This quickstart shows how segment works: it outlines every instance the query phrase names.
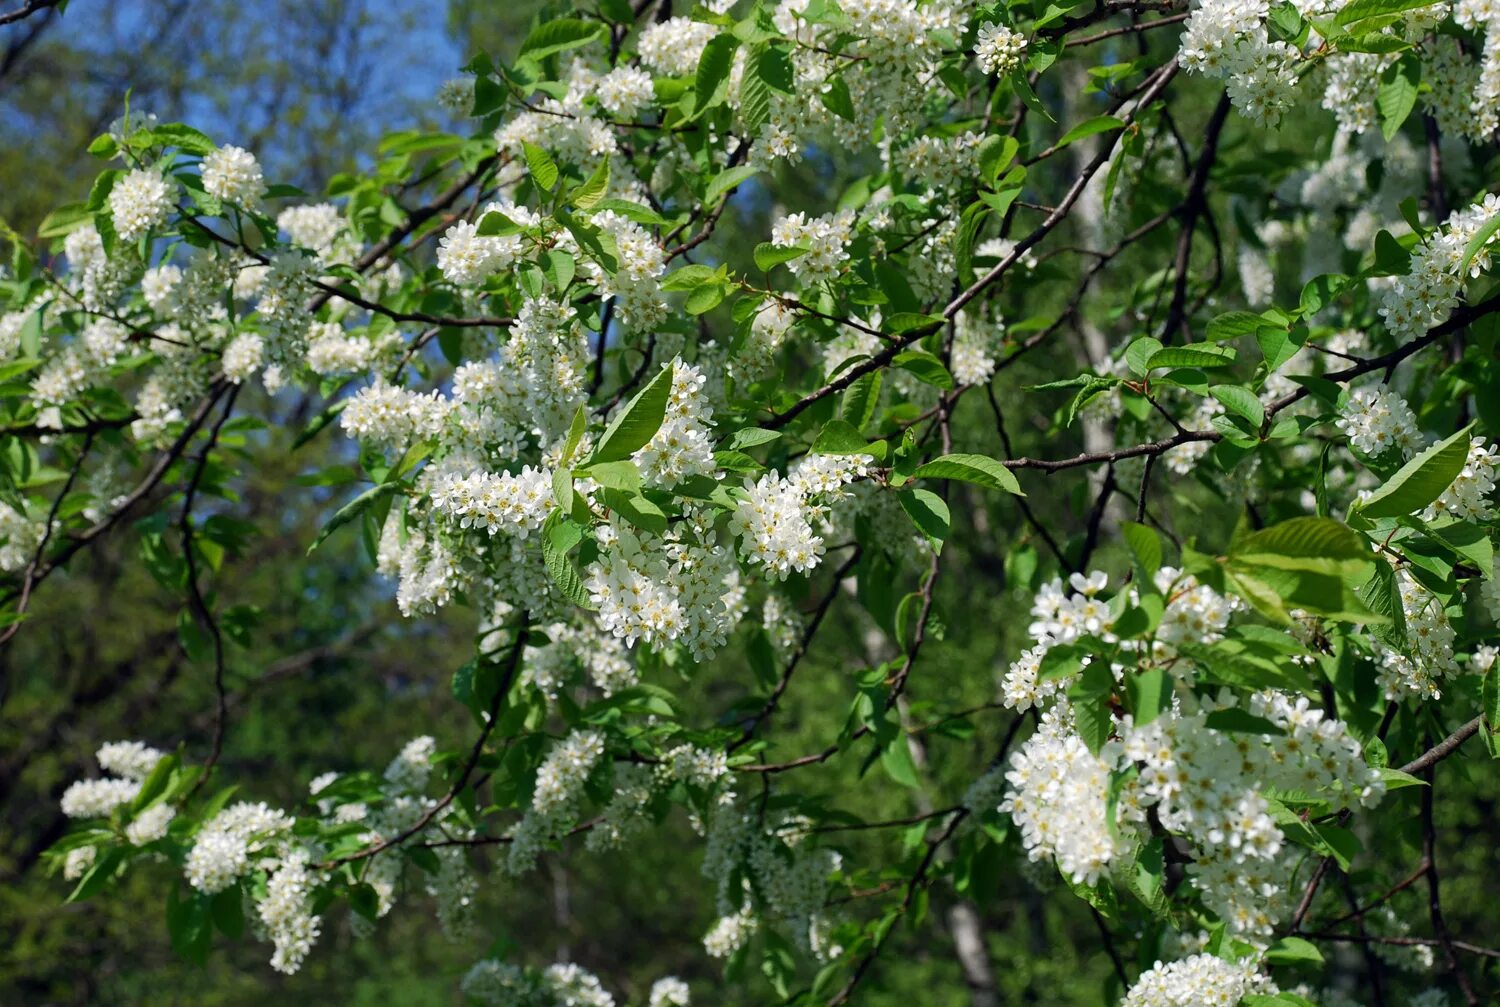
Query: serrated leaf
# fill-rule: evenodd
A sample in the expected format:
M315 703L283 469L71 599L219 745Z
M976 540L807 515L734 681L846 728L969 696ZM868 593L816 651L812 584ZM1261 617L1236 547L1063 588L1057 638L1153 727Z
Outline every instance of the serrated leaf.
M705 207L713 207L720 198L759 172L759 168L747 165L740 165L726 170L717 175L707 186L703 200Z
M1479 228L1465 245L1462 262L1458 272L1461 276L1467 273L1474 259L1489 242L1500 228L1500 214L1492 216Z
M951 527L951 515L947 504L937 494L921 489L915 489L897 494L901 505L916 526L938 545L946 539Z
M882 371L876 370L863 375L847 388L844 394L841 405L841 415L855 430L862 430L871 422L878 406L882 381Z
M1025 496L1014 474L1000 462L992 458L977 454L955 453L940 457L921 466L913 473L913 477L958 480L1020 496Z
M639 392L629 402L608 426L590 459L590 463L624 460L648 443L662 424L671 390L673 377L673 366L669 363Z
M1125 360L1131 372L1143 378L1149 371L1149 360L1163 348L1161 343L1153 337L1146 336L1135 339L1126 349Z
M596 206L603 198L608 189L610 180L610 158L602 158L590 178L573 190L569 197L571 204L578 209L587 210Z
M1409 461L1378 489L1368 497L1355 503L1353 508L1366 518L1401 517L1415 513L1439 497L1463 469L1469 453L1471 424L1441 442L1428 448Z
M358 517L386 497L403 489L403 483L393 481L376 485L361 493L338 510L322 528L307 551L309 555L318 548L334 531Z
M476 234L483 237L498 236L507 236L520 233L525 229L503 213L492 210L484 214L476 228Z
M770 88L759 68L767 48L762 44L753 47L747 60L748 71L742 77L738 93L740 117L752 133L757 133L769 117L770 105Z
M589 609L594 608L582 580L569 555L572 548L582 540L585 532L577 525L554 510L547 518L542 529L542 548L544 563L550 575L564 595L582 608Z
M819 98L824 107L840 118L852 122L856 118L848 83L840 76L836 76L827 81L826 87L819 92Z
M1435 0L1353 0L1342 7L1334 19L1334 23L1341 26L1348 25L1367 18L1383 15L1400 13L1409 10L1432 6Z
M1142 570L1148 576L1153 576L1162 565L1163 553L1160 537L1154 530L1144 525L1131 521L1123 521L1120 527L1126 541Z
M1210 341L1223 341L1257 333L1258 329L1268 324L1265 318L1258 314L1246 311L1233 311L1216 317L1208 323L1205 338Z
M587 44L600 37L606 27L602 23L569 18L555 18L541 22L524 40L518 53L518 58L542 59L549 55Z
M1303 938L1291 936L1281 938L1264 952L1267 962L1274 965L1291 965L1301 963L1322 963L1324 959L1322 954L1314 944Z
M1213 368L1233 365L1237 355L1232 348L1221 346L1195 345L1193 346L1166 346L1152 353L1146 360L1146 366L1151 370L1163 368Z
M1387 141L1391 141L1416 106L1420 76L1420 66L1415 56L1407 55L1386 69L1381 75L1377 91L1376 105L1381 119L1381 131Z
M731 33L721 33L710 39L703 49L697 67L694 84L695 101L694 117L722 102L732 66L734 50L738 47L738 40Z
M1101 115L1089 119L1073 127L1058 140L1055 146L1061 148L1081 139L1101 133L1124 128L1126 124L1123 120L1111 115Z
M812 453L843 455L865 453L870 449L866 439L853 424L843 419L835 419L829 421L820 431L811 448Z
M760 445L779 439L782 435L780 431L754 427L746 427L735 432L726 442L726 448L740 450Z
M915 350L906 350L896 356L892 361L893 365L912 374L925 383L946 390L951 390L954 386L954 379L938 357L926 352Z
M756 266L763 271L767 272L777 265L794 260L808 253L809 249L802 246L781 246L764 242L756 246L753 253Z
M1296 517L1253 533L1237 543L1230 551L1229 558L1233 563L1272 567L1285 570L1303 570L1340 575L1354 575L1365 571L1373 559L1369 546L1361 536L1342 523L1328 518Z
M1254 428L1259 429L1265 420L1264 406L1254 393L1240 386L1230 385L1219 385L1210 387L1210 394L1230 411L1249 420Z
M523 152L528 171L534 182L544 191L550 194L559 176L559 170L550 155L540 147L529 142L523 141Z

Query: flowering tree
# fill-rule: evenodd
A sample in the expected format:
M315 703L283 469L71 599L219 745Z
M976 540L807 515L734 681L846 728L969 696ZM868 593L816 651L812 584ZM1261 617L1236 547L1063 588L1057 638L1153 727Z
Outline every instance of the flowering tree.
M174 946L201 961L216 940L264 939L273 969L294 974L334 926L368 933L390 914L433 911L447 933L473 936L475 893L554 859L647 843L669 818L691 821L709 901L700 953L762 977L763 1002L844 1004L878 982L897 928L922 927L931 897L983 901L1006 870L1056 878L1093 916L1114 969L1102 1002L1144 1005L1483 1002L1487 948L1445 924L1434 825L1436 767L1473 739L1500 753L1494 498L1500 389L1490 251L1500 218L1487 156L1500 117L1500 7L1479 1L1125 2L813 0L698 6L607 0L537 24L508 64L480 55L442 97L469 118L473 135L395 133L366 172L330 179L326 203L265 179L254 153L131 111L89 149L107 164L85 201L59 207L32 243L16 235L1 324L0 565L8 573L2 643L26 633L30 603L105 536L135 535L150 574L181 597L180 645L217 687L210 742L200 750L169 736L107 744L60 801L73 826L48 854L77 899L103 897L126 871L160 879ZM297 441L343 439L342 459L304 480L344 495L310 548L356 535L408 621L462 606L476 615L472 660L450 671L453 698L473 715L468 742L445 752L423 730L386 765L316 776L300 805L274 808L219 763L234 725L224 680L256 626L228 574L250 535L235 488L267 442L256 408L301 387L321 400ZM939 587L961 571L966 585L1006 596L1029 640L981 706L949 703L933 642L995 633ZM481 1004L612 1004L605 982L571 961L540 967L525 948L476 961L460 989ZM865 665L846 672L814 746L789 744L784 710L836 610L864 635ZM864 789L911 789L916 813L880 820L804 781L843 764ZM688 985L665 976L638 1002L687 1005ZM924 780L940 750L964 786L935 794ZM1412 830L1370 830L1371 813L1411 819ZM1335 971L1323 957L1350 945L1363 953Z

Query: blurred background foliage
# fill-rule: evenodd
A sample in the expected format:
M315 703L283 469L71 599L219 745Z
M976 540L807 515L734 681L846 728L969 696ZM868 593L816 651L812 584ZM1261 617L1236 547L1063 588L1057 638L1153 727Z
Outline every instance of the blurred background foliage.
M335 919L301 973L285 978L266 967L261 946L219 948L202 969L176 958L166 937L163 879L134 872L113 896L64 906L65 884L41 871L37 856L63 829L56 798L104 741L129 737L202 755L212 724L209 670L183 654L176 629L182 600L161 589L141 565L138 536L123 528L81 556L37 598L29 624L0 658L0 1004L260 1005L271 992L281 1004L413 1005L456 1002L458 976L486 953L512 946L533 964L572 959L599 975L621 1003L641 1001L654 978L673 973L692 982L696 1004L729 1005L775 1002L760 976L723 976L698 943L714 912L698 876L697 839L680 819L617 854L551 856L521 883L491 872L481 895L482 937L450 944L425 912L394 912L363 942ZM83 150L126 106L193 125L258 152L270 179L320 193L334 173L369 162L382 133L420 127L459 129L432 100L439 85L480 48L502 57L525 33L540 4L355 0L73 0L64 17L48 11L0 31L0 218L27 234L53 206L83 197L100 165ZM304 799L307 780L328 769L379 768L415 733L433 732L443 748L463 745L472 725L449 695L449 675L468 658L475 621L457 607L423 621L402 620L354 534L338 534L308 560L303 554L338 500L308 476L340 461L348 441L325 435L294 451L292 443L322 402L262 395L243 410L268 424L239 434L249 448L233 511L259 531L216 581L257 623L249 645L231 651L231 729L223 763L245 797L290 807ZM978 878L965 899L935 891L924 922L904 929L856 1000L865 1005L1099 1005L1119 996L1094 918L1047 869ZM905 716L909 724L928 724L934 712L992 704L1000 675L1026 639L1029 588L1059 568L1010 503L955 483L955 529L936 601L940 624ZM800 785L873 821L952 804L998 749L1007 719L992 709L913 736L924 789L906 790L842 764L808 769ZM1013 369L998 394L1016 454L1060 456L1086 447L1087 429L1062 444L1042 406L1066 404L1015 390L1087 367L1099 355L1099 329L1131 309L1139 278L1170 255L1168 231L1140 246L1141 272L1097 289L1082 320ZM1488 932L1500 792L1492 772L1467 773L1462 757L1444 764L1438 808L1449 922L1457 934ZM837 605L780 713L777 757L819 750L840 727L856 671L886 659L891 646L854 604ZM1091 487L1082 475L1030 481L1031 504L1075 556L1088 534ZM1223 546L1241 508L1195 480L1158 485L1204 548ZM711 677L682 668L685 707L722 710L755 689L747 658L726 649ZM839 152L815 151L775 186L814 205L861 171ZM751 246L734 235L765 231L766 189L750 187L734 204L741 226L721 229L710 254L733 262ZM1414 791L1401 791L1359 827L1412 831L1411 864L1420 854ZM850 864L895 863L901 835L850 832ZM969 913L991 989L975 987L954 945L954 919ZM978 393L964 398L954 422L1002 453L990 405ZM1181 87L1173 105L1187 136L1207 117L1215 95ZM1058 308L1012 292L1016 320ZM1095 566L1122 568L1106 534L1112 509ZM1159 212L1146 186L1131 217ZM1077 93L1050 93L1048 102L1087 101ZM1064 164L1043 187L1072 181ZM1319 135L1289 124L1282 138Z

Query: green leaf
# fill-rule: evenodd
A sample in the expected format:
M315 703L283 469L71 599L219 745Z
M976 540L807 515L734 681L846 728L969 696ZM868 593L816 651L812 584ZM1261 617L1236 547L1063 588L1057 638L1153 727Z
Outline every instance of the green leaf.
M954 380L951 374L936 355L917 350L906 350L897 355L892 361L892 365L909 372L925 383L946 390L951 390L954 386Z
M1097 755L1109 738L1113 728L1113 720L1106 696L1075 703L1074 709L1077 732L1091 753Z
M361 493L337 511L319 532L313 543L308 548L309 555L319 547L334 531L357 518L388 496L403 490L404 486L399 480L376 485Z
M1387 141L1391 141L1416 105L1421 72L1419 62L1413 54L1407 54L1386 69L1381 75L1376 102L1381 121L1381 131Z
M1127 674L1124 681L1126 693L1135 725L1142 726L1152 721L1164 710L1170 707L1172 692L1172 681L1167 675L1164 669L1158 666L1145 669L1134 674Z
M1246 311L1235 311L1218 316L1209 322L1206 331L1206 339L1210 341L1222 341L1256 333L1261 327L1268 324L1265 318L1258 314Z
M63 237L92 220L94 210L84 203L75 203L62 206L45 216L37 229L37 236L44 239Z
M1123 521L1120 527L1126 541L1142 570L1149 577L1155 575L1162 565L1163 553L1160 537L1151 527L1131 521Z
M158 143L174 146L188 153L202 156L212 152L216 146L208 136L195 128L179 123L167 123L152 128L150 132Z
M1359 575L1367 570L1373 559L1369 546L1361 536L1342 523L1331 519L1314 517L1296 517L1254 533L1237 543L1230 551L1230 560L1235 564L1264 566L1287 570L1303 570L1340 575Z
M1366 18L1382 15L1393 14L1424 7L1432 6L1435 0L1352 0L1341 9L1334 19L1334 23L1341 26L1348 25Z
M1210 368L1231 366L1237 355L1232 348L1221 346L1200 344L1192 346L1167 346L1153 352L1146 360L1147 367L1151 370L1163 368Z
M811 448L812 453L840 455L867 453L871 448L866 439L853 424L843 419L833 419L828 422L819 433Z
M626 459L648 443L662 424L672 385L673 367L669 363L640 391L630 401L608 426L590 459L590 464Z
M1292 965L1302 963L1316 963L1321 964L1324 960L1322 954L1314 944L1304 938L1290 936L1281 938L1265 952L1266 961L1273 965Z
M881 749L880 760L882 767L894 781L904 786L915 789L920 788L920 782L905 734L897 731L891 741Z
M243 934L245 923L245 915L242 903L242 893L239 885L235 884L220 891L213 896L210 903L210 912L213 922L224 935L232 939L237 939Z
M779 431L753 427L746 427L735 432L726 442L726 448L740 450L761 445L779 439L783 434Z
M820 101L827 109L840 118L851 122L855 120L855 112L849 88L846 81L840 75L826 81L826 87L819 92Z
M525 229L501 212L492 210L484 214L476 228L476 235L481 236L507 236L520 233Z
M883 378L881 371L876 370L863 375L847 388L844 394L841 405L841 416L857 430L863 430L872 420L878 406Z
M639 493L607 488L602 491L603 502L606 506L622 516L631 523L644 530L660 535L666 532L668 525L666 514L654 503Z
M93 863L84 873L65 901L71 903L82 901L99 892L115 874L125 858L125 849L119 846L112 846L98 852Z
M1264 422L1265 417L1264 406L1255 394L1242 386L1230 385L1217 385L1210 388L1210 394L1230 411L1249 420L1254 428L1259 429Z
M764 242L757 245L754 250L754 260L758 268L767 272L775 266L798 258L808 253L809 249L802 246L780 246Z
M980 181L986 185L993 185L1001 170L1013 161L1019 149L1019 142L1015 137L989 134L979 146L979 158Z
M603 198L608 189L610 180L610 161L607 157L601 159L598 166L588 180L582 183L570 193L569 199L572 205L579 209L587 210L596 206Z
M1207 680L1243 689L1283 689L1316 694L1316 690L1306 671L1281 656L1268 653L1241 640L1227 639L1208 646L1181 642L1174 645L1178 651L1195 662Z
M715 206L720 198L759 172L759 168L747 165L740 165L726 170L717 175L706 187L703 202L705 207Z
M715 281L701 285L693 290L684 302L684 309L691 315L695 316L703 314L722 303L727 293L727 287L721 282Z
M523 141L523 151L528 170L534 182L545 192L550 194L559 176L558 168L549 154L541 148L529 142Z
M898 312L890 315L884 322L884 327L889 333L899 335L915 332L920 330L935 331L944 324L944 319L938 316L914 312Z
M1142 377L1146 376L1149 372L1150 368L1149 362L1152 357L1163 349L1162 343L1152 337L1146 336L1135 339L1126 349L1125 360L1132 373Z
M909 492L902 492L898 496L901 505L916 526L939 546L947 537L951 526L951 516L948 506L937 494L921 489L914 489Z
M552 54L588 44L601 36L605 29L603 23L567 18L557 18L544 21L535 28L523 42L518 53L518 58L542 59Z
M576 410L570 425L564 448L561 457L561 462L565 465L571 463L574 453L580 444L587 427L588 419L587 410L584 405L580 405Z
M661 284L661 289L668 291L677 291L692 290L713 279L716 275L714 268L701 264L690 264L675 270L664 278Z
M1124 128L1126 124L1123 120L1111 115L1100 115L1087 120L1073 127L1056 143L1055 147L1062 148L1078 140L1100 133Z
M616 213L634 222L647 227L658 227L666 225L668 221L655 211L638 203L622 199L609 198L599 201L590 209L595 213L608 211Z
M919 467L913 474L916 478L932 478L958 480L1020 496L1025 496L1014 474L1000 462L987 456L963 453L955 453L940 457Z
M1480 227L1465 245L1461 267L1458 271L1458 275L1462 276L1466 275L1472 262L1479 253L1490 241L1500 227L1500 215L1493 215L1484 225Z
M1463 468L1468 456L1472 423L1441 442L1426 449L1404 465L1383 485L1367 498L1354 504L1352 508L1366 518L1401 517L1415 513L1439 497L1452 483Z
M1411 254L1409 248L1405 246L1387 230L1382 230L1377 233L1375 241L1374 271L1379 275L1404 275L1409 272Z
M739 88L738 95L740 116L750 131L757 133L770 116L770 88L759 68L767 47L763 44L758 44L751 49L747 62L747 72L743 75Z
M694 83L695 101L695 118L711 107L721 103L724 99L735 50L740 42L732 34L722 33L715 36L705 45L699 60Z
M586 610L594 608L582 580L569 555L570 550L584 538L584 530L554 510L547 518L542 528L542 550L545 565L550 575L565 597Z

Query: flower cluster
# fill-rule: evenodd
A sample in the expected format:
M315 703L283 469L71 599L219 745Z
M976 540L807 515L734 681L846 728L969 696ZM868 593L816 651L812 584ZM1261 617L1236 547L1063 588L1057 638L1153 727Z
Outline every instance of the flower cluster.
M1277 987L1260 974L1252 961L1232 962L1207 954L1200 954L1165 964L1160 961L1142 974L1125 996L1121 1007L1206 1007L1210 1005L1233 1007L1250 994L1274 995Z
M1479 202L1453 212L1439 229L1413 250L1409 272L1393 277L1393 282L1381 294L1380 313L1388 329L1399 339L1414 339L1446 320L1459 299L1465 280L1488 269L1493 236L1486 240L1469 259L1466 253L1467 244L1500 212L1500 197L1489 193Z
M1366 386L1351 391L1336 423L1338 429L1348 437L1352 446L1369 457L1379 458L1394 450L1404 459L1412 456L1422 447L1424 439L1417 425L1416 417L1404 399L1395 391L1379 386Z
M479 472L463 477L448 475L440 476L431 491L433 509L455 520L460 528L482 530L492 536L501 531L523 538L540 527L553 506L551 473L528 465L516 474Z
M101 768L117 776L74 781L63 793L60 804L63 814L71 818L91 818L108 816L134 800L140 792L142 784L163 757L163 753L136 741L107 742L98 749L96 758ZM149 812L148 824L139 826L137 834L157 838L171 816L161 821L162 812L146 809L142 816Z
M532 868L544 844L568 829L576 820L580 797L586 780L604 754L604 737L595 731L576 731L553 746L538 770L530 808L514 832L507 860L507 869L513 874L520 874Z
M1004 77L1019 67L1027 46L1027 41L1024 35L1006 26L987 21L980 24L974 49L976 60L983 72Z
M1070 725L1066 708L1044 712L1037 732L1012 756L1005 777L1009 787L999 810L1009 814L1021 830L1022 841L1031 860L1052 859L1066 876L1080 884L1093 884L1120 851L1106 817L1112 763L1091 753Z
M834 278L843 264L848 260L848 247L853 235L855 216L852 211L846 210L811 218L802 213L796 213L780 218L773 227L771 241L776 247L806 249L806 253L790 261L787 265L802 283L811 285Z
M205 191L222 200L248 207L256 206L264 191L263 173L257 159L251 152L232 144L217 148L205 156L202 165L202 180Z

